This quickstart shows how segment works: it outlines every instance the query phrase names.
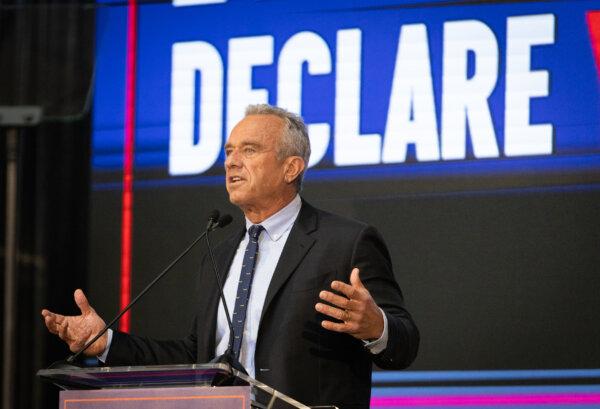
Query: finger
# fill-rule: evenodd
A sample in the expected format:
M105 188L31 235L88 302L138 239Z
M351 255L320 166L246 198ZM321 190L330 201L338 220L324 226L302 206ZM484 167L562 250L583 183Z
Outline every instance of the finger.
M81 344L82 346L81 340L78 339L73 337L68 338L70 339L65 339L72 353L73 352L78 352L81 348Z
M52 318L56 315L48 310L44 309L41 312L41 314L45 321L48 318Z
M354 268L351 273L350 280L351 285L354 287L361 288L359 289L364 289L365 287L360 279L360 275L359 274L360 272L358 268Z
M330 303L345 310L351 310L353 305L352 300L345 297L338 295L328 291L322 291L318 294L321 299Z
M343 294L347 297L351 299L356 298L356 294L357 292L356 288L348 284L344 283L340 281L333 281L331 284L331 288Z
M68 343L70 350L72 353L76 353L80 351L82 348L84 344L74 341L72 341Z
M55 320L48 316L47 315L44 319L44 322L47 328L50 332L54 334L58 334L58 327L60 327L56 324Z
M76 303L82 314L83 315L87 315L92 312L92 309L85 295L81 289L77 289L74 294L74 298Z
M45 318L44 319L47 317L56 318L60 315L55 313L54 313L46 309L44 309L41 311L41 315Z
M321 322L322 327L328 330L341 333L347 333L352 334L356 332L354 325L345 323L337 323L325 320Z
M48 322L59 325L64 321L66 317L62 315L53 313L49 311L46 310L46 315L45 313L44 318L45 322Z
M61 325L56 327L57 329L58 335L62 340L69 341L68 336L68 321L65 321L64 325Z
M330 317L343 321L349 321L351 317L350 316L350 312L342 309L337 308L321 303L317 303L314 308L319 312Z

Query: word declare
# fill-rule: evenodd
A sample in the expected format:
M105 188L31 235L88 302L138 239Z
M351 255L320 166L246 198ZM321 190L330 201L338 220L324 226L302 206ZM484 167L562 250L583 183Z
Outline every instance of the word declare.
M553 13L507 17L503 56L496 35L488 25L476 19L444 22L441 62L441 91L435 94L427 26L423 24L400 25L385 125L380 133L361 133L361 92L362 30L355 28L337 30L333 48L316 32L302 30L286 40L278 55L274 55L274 37L269 35L234 38L228 40L226 62L214 45L204 41L177 42L172 47L169 158L169 174L174 175L199 175L214 166L222 150L224 137L241 118L247 104L269 103L269 89L253 87L252 79L254 67L276 64L276 105L302 115L303 76L332 75L335 81L334 117L329 122L307 123L312 149L309 166L317 165L330 150L334 166L365 165L406 162L409 145L413 145L416 162L466 159L468 140L475 159L532 155L551 155L553 147L553 125L549 123L531 123L530 107L532 99L549 97L550 73L542 67L532 68L531 59L533 47L553 45L555 38L556 22ZM504 102L503 123L494 125L488 99L500 81L503 85ZM310 94L310 98L319 99L323 96Z

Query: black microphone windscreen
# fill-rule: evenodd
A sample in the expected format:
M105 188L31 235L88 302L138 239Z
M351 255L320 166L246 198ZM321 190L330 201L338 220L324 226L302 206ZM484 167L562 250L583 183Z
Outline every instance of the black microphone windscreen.
M219 219L218 223L218 227L224 227L231 223L233 221L233 217L231 215L227 214L225 214Z
M219 218L220 213L219 210L215 209L213 209L209 214L208 220L211 221L216 222Z

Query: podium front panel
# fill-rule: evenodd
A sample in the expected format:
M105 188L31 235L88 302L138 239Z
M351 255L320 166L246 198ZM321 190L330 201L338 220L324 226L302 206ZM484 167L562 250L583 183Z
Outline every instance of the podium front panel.
M162 388L135 388L92 390L75 390L61 391L59 399L59 409L114 409L118 408L129 409L229 409L250 409L251 401L250 388L246 386L239 387L184 387Z

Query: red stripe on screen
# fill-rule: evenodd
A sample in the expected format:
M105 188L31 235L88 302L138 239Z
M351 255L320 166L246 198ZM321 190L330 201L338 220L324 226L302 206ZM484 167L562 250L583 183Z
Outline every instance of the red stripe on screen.
M131 299L132 224L133 214L133 178L135 131L135 98L136 76L137 28L137 5L135 0L128 0L126 68L125 101L125 119L123 165L122 219L121 234L121 260L120 283L120 310L128 305ZM119 331L130 332L130 313L128 312L121 319L119 323Z

